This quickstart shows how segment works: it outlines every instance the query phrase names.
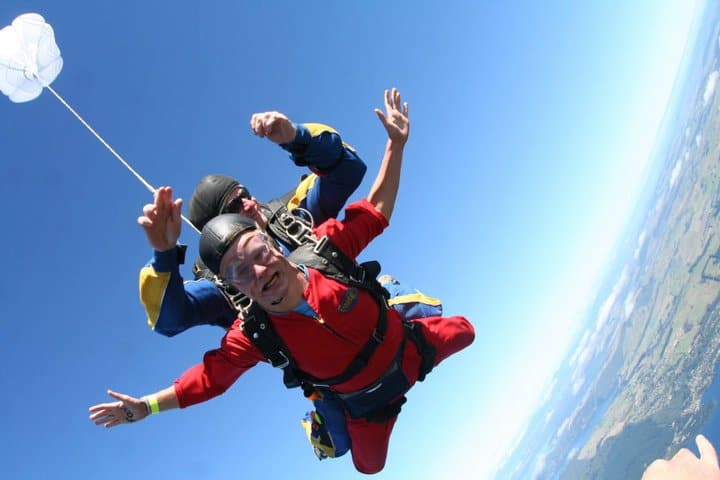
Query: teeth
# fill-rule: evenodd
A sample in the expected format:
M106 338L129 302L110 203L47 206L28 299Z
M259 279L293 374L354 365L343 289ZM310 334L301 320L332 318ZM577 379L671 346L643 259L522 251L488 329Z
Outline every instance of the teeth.
M267 290L267 289L271 288L277 278L278 273L275 273L271 278L271 280L264 285L263 290Z

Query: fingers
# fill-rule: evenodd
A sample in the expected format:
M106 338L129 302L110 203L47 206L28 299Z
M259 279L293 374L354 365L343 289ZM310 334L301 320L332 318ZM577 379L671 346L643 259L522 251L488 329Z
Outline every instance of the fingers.
M172 215L174 219L179 219L181 214L182 209L183 201L182 199L176 199L172 205Z
M153 219L155 218L155 204L146 204L143 208L143 216L138 217L137 221L139 225L145 228L152 227L153 223Z
M92 406L89 409L90 412L99 412L95 415L97 415L105 411L109 411L113 409L121 407L121 402L114 402L110 403L105 403Z
M111 396L121 401L121 403L124 402L132 403L138 401L135 398L121 393L108 390L107 393ZM118 407L123 406L121 405L120 405L114 404Z
M250 122L251 129L255 135L262 137L264 136L264 130L262 118L265 114L263 113L257 113L252 115Z
M122 410L123 402L114 402L110 403L106 403L95 405L89 408L89 410L92 414L88 418L93 421L95 425L102 425L109 428L123 423L124 413Z
M408 103L406 102L403 104L399 90L395 86L390 90L384 90L384 99L386 112L390 113L393 109L405 115L408 115L409 111Z
M172 187L159 187L154 193L154 203L144 205L143 210L143 214L146 219L144 221L142 216L138 218L138 223L143 226L150 226L153 221L159 216L162 217L177 204L182 205L182 199L175 200L173 203L172 194Z
M382 111L378 109L374 109L374 111L383 125L387 128L388 124L387 125L387 120L385 115Z
M118 400L117 402L106 403L95 405L89 408L90 415L89 419L94 421L95 425L102 425L108 428L113 427L120 424L133 422L141 418L135 418L137 416L131 407L141 401L125 394L108 390L107 393Z
M256 135L261 137L265 137L272 134L276 123L280 121L289 120L286 116L279 112L275 111L267 112L253 114L250 121L251 128Z
M151 216L154 216L156 207L155 204L146 204L143 208L143 213L146 217L151 218Z
M696 442L700 455L700 462L708 464L717 467L718 465L718 457L715 449L705 436L699 434L696 438Z

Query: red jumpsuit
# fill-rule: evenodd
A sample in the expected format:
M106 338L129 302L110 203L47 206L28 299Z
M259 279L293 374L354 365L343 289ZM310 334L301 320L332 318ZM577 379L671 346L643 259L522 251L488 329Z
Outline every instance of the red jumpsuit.
M307 303L318 315L314 318L294 312L283 315L270 315L275 330L282 338L299 369L317 378L330 378L341 374L363 347L372 333L378 318L378 305L370 294L325 277L319 271L308 268L308 285L303 295ZM245 335L238 319L224 337L220 348L206 353L203 363L190 368L175 383L175 389L181 408L204 401L221 394L247 370L266 358ZM344 221L330 219L314 229L318 238L325 235L350 258L355 259L373 238L380 234L389 223L366 199L347 206ZM363 419L351 419L348 415L347 422L353 460L358 471L365 473L377 473L384 467L390 435L396 418L380 423L370 423ZM375 382L386 372L397 354L404 334L401 317L395 309L388 309L386 339L379 345L365 369L346 382L333 386L332 390L342 393L357 391ZM417 320L427 341L436 349L435 365L470 344L474 338L473 326L463 317L430 317ZM416 382L421 359L413 343L408 341L403 352L402 368L411 386Z

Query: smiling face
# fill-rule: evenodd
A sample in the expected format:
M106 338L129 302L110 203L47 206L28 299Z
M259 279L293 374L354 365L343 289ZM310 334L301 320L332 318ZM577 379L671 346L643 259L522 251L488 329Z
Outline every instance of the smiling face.
M269 240L265 234L258 230L253 230L240 235L233 243L223 256L220 265L220 277L237 289L259 303L266 310L276 312L283 312L292 310L299 302L305 286L305 277L282 254Z

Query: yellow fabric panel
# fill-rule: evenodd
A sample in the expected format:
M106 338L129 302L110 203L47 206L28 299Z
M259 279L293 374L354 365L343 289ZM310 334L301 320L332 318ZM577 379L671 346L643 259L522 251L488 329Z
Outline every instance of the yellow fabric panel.
M164 294L170 279L170 272L156 272L152 266L146 266L140 271L139 284L140 299L146 310L148 324L151 329L154 329L159 316Z
M286 206L290 210L297 208L301 201L306 197L308 192L313 186L318 177L316 174L309 174L305 179L300 182L296 188L293 196L288 202Z
M341 135L335 129L327 125L318 123L304 123L303 125L307 128L313 138L319 135L324 132L337 133L335 134ZM352 146L344 142L343 141L343 146L351 151L355 153L356 151Z
M427 296L421 293L414 293L412 294L400 295L396 297L392 298L388 301L388 305L392 306L396 304L413 303L420 303L428 305L437 306L441 304L441 301L435 298Z
M339 134L336 130L329 126L324 124L316 123L304 123L303 125L307 128L313 138L324 132L327 132Z

